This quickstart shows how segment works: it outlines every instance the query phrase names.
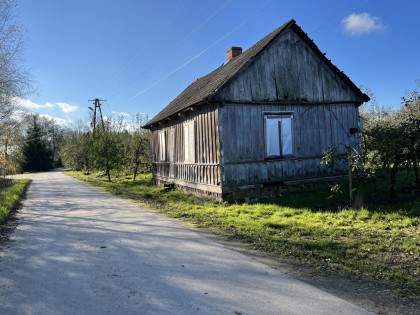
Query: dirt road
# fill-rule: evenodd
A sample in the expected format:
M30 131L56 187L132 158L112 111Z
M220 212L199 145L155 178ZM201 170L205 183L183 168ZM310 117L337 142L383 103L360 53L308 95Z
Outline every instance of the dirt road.
M33 180L22 208L19 213L19 225L11 236L11 240L0 254L0 314L366 314L367 311L325 292L292 278L164 218L67 176L59 172L32 174Z

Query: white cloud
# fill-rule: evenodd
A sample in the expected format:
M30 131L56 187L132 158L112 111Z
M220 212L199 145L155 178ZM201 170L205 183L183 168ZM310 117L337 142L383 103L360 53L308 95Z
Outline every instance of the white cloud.
M68 113L73 112L79 110L79 106L74 106L64 103L53 103L47 102L44 104L38 104L28 99L23 99L18 97L14 97L13 100L14 105L16 106L11 114L11 118L17 121L22 121L26 115L36 112L41 116L53 121L58 124L62 126L67 126L72 123L72 119L65 119L52 116L53 115L39 113L38 110L46 109L51 110L58 106L64 113Z
M119 116L128 117L132 116L131 115L125 112L120 112L112 111L112 114Z
M73 106L66 103L54 103L58 106L59 106L64 113L69 113L79 110L79 107L77 106Z
M50 115L46 114L39 114L39 116L44 117L50 120L55 120L53 121L59 125L63 126L73 123L71 122L73 121L60 118L54 117Z
M368 12L358 14L354 13L347 16L341 21L341 25L343 26L345 33L351 36L355 36L369 33L377 31L381 31L386 30L387 26L381 23L381 19L379 17L371 16Z
M37 104L28 99L24 99L16 97L14 97L13 102L19 106L32 110L46 108L53 108L54 106L53 104L48 102L43 105Z
M20 121L24 119L24 118L28 113L27 111L21 110L16 110L14 111L13 111L10 117L12 119L16 121Z
M37 114L41 117L47 118L49 120L53 120L58 124L63 126L72 123L72 120L68 119L64 119L56 117L46 114ZM11 118L17 121L22 121L25 117L26 116L31 114L27 112L29 111L20 110L16 110L12 113Z
M79 110L79 106L75 106L65 103L53 103L47 102L44 104L38 104L28 99L23 99L18 97L14 97L13 100L14 104L22 108L25 108L29 110L51 109L57 106L65 113L70 113Z

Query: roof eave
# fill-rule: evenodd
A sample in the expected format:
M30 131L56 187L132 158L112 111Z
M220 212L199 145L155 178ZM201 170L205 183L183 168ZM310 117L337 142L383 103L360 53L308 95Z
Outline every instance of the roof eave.
M180 116L183 113L195 110L198 107L200 107L206 104L209 104L213 101L209 101L207 97L206 99L203 100L195 103L181 110L176 112L169 116L168 116L156 121L151 121L142 126L141 127L141 128L146 129L151 129L153 125L159 125L166 121L170 121L175 119Z

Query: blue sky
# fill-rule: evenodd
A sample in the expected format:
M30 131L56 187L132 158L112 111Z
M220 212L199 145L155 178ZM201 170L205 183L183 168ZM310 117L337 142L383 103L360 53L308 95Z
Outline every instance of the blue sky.
M157 0L152 1L132 0L18 0L17 15L26 30L24 59L38 85L38 93L29 96L20 103L31 111L57 118L60 123L88 119L88 99L99 98L108 100L102 105L105 115L127 114L127 119L139 112L154 116L194 80L210 72L225 62L227 49L231 46L240 46L247 49L263 37L292 18L314 41L321 51L358 86L363 86L371 89L380 105L398 106L405 91L415 89L415 79L420 78L420 50L418 13L420 9L420 1L330 0L307 1L259 0Z

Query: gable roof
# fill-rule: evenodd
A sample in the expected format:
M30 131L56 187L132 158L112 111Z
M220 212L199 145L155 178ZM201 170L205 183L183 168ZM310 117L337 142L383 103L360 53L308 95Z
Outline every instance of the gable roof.
M143 127L148 128L152 125L186 109L191 106L199 104L206 101L216 94L218 90L227 84L239 72L255 59L256 56L261 52L278 36L290 27L294 29L306 43L310 45L313 50L326 62L330 69L338 75L360 98L363 102L369 100L368 96L360 91L350 79L327 59L313 42L296 23L294 19L292 19L269 34L245 51L236 57L235 57L212 72L198 79L191 84L160 112L145 125Z

